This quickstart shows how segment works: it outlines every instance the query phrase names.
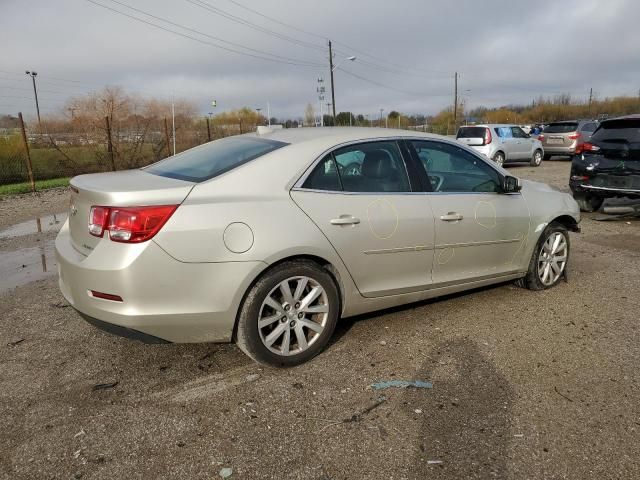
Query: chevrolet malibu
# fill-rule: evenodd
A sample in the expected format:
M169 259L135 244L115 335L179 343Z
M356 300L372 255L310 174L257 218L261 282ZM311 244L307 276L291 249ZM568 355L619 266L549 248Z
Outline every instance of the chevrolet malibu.
M535 291L552 287L565 277L570 247L569 230L578 231L579 209L572 197L537 182L521 181L471 149L445 137L390 129L340 128L282 129L258 128L258 132L216 140L138 170L76 176L71 182L70 216L56 239L60 291L87 322L112 333L148 342L235 342L251 358L270 365L289 366L309 360L327 345L338 319L510 280Z

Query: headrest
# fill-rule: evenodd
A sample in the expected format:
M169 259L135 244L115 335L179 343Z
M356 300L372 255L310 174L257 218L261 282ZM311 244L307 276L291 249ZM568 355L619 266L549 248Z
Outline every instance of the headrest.
M394 172L393 166L393 162L388 152L379 149L367 152L364 157L362 165L362 174L367 177L374 178L387 178L392 176Z

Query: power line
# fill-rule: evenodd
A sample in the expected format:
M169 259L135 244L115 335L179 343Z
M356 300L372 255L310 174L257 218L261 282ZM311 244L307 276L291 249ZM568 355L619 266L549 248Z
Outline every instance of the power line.
M334 41L334 43L342 45L353 52L392 66L397 70L402 70L406 73L411 71L420 72L422 73L417 75L432 74L450 75L450 73L441 71L427 71L414 67L397 64L386 60L350 46L342 42ZM327 39L327 35L322 35L300 28L267 15L249 7L235 0L227 0L231 3L243 9L268 20L280 25L308 35L325 40ZM371 67L375 65L373 62L365 62L361 60L360 63L369 63ZM302 42L308 45L308 42L304 42L300 40L294 39L298 42ZM195 0L201 3L207 3L202 0ZM234 16L236 18L248 22L240 17ZM219 11L221 11L219 8L211 7ZM315 44L311 44L317 49L318 48ZM186 0L192 3L192 0ZM346 55L348 53L340 52ZM398 73L393 71L389 73ZM377 65L379 67L382 65Z
M298 61L306 63L306 62L274 54L264 51L252 48L211 35L192 28L190 28L166 19L152 14L124 3L117 0L111 0L112 2L139 13L174 26L212 39L218 41L240 48L243 48L252 52L277 58L288 61Z
M392 86L381 83L359 75L349 71L339 66L337 69L351 76L367 82L378 86L384 88L396 91L397 92L409 95L418 96L425 96L419 93L406 91L401 89L396 88Z
M324 47L317 44L294 38L266 28L235 15L229 13L219 8L218 8L203 0L186 0L187 2L204 9L210 12L228 19L234 22L241 24L258 31L292 43L314 49L323 52L327 51Z
M126 13L102 4L92 0L85 0L88 2L105 9L145 24L156 28L200 43L206 45L234 53L259 59L269 61L299 66L308 66L317 67L321 65L308 62L306 63L302 63L296 60L288 61L280 60L275 58L265 57L237 50L213 43L184 33L176 31L149 21Z

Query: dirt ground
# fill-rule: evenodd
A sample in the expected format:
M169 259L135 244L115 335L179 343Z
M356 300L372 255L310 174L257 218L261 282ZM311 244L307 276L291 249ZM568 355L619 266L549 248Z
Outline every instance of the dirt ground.
M583 234L573 234L569 282L545 292L531 292L508 284L342 321L330 347L314 360L298 368L276 370L255 365L233 345L146 345L112 336L90 327L64 302L53 274L0 294L0 479L219 478L231 468L231 479L460 479L464 478L555 479L640 479L640 337L638 293L640 289L640 220L599 222L589 213L582 220ZM66 210L66 191L0 200L0 227ZM569 162L550 161L537 168L523 166L509 167L514 175L544 181L566 191ZM53 240L54 232L23 235L20 241L0 238L0 257ZM434 388L372 390L371 383L390 379L431 381Z

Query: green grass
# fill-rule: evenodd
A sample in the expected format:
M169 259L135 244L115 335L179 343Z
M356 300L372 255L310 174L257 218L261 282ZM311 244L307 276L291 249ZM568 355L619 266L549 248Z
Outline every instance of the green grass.
M0 196L5 195L19 194L31 192L31 186L29 182L21 183L5 185L0 185ZM36 191L66 186L69 186L69 177L64 177L62 178L58 178L43 180L35 181Z

